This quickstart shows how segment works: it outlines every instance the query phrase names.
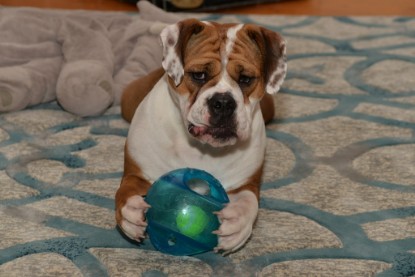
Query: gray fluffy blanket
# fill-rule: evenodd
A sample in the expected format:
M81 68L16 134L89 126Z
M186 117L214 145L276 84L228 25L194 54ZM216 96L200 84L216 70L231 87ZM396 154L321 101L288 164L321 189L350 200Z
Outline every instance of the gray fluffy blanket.
M141 16L132 16L125 13L92 12L80 11L76 13L63 11L45 10L29 8L0 8L0 112L20 110L27 107L56 99L65 110L81 116L101 115L109 106L119 103L121 93L125 86L134 79L147 73L161 64L161 54L158 35L167 23L173 23L179 20L178 16L162 11L146 1L140 1L138 5Z

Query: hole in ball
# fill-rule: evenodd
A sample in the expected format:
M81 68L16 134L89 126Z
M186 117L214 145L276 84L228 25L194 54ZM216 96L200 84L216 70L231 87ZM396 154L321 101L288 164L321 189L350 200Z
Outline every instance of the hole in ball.
M209 195L210 193L210 188L208 182L202 179L194 178L187 181L187 183L188 187L195 192L202 195Z
M170 236L168 241L168 245L171 246L175 246L176 242L176 238L174 236Z

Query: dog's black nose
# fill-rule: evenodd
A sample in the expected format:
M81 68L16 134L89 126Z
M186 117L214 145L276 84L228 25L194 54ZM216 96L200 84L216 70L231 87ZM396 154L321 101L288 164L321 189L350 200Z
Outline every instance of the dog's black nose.
M212 116L222 118L227 118L233 115L237 105L236 102L230 93L216 93L209 99L207 103L208 103L209 110Z

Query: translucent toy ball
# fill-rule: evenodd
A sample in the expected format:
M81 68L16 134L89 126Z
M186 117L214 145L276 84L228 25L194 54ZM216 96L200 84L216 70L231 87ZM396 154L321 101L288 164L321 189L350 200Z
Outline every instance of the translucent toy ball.
M146 197L146 202L152 207L148 209L146 215L148 224L147 231L151 242L156 249L162 252L174 255L192 255L212 250L217 245L218 241L217 235L211 233L219 228L220 224L218 219L214 212L222 210L225 204L229 202L227 195L219 181L207 172L197 169L185 168L172 171L159 178L151 187Z

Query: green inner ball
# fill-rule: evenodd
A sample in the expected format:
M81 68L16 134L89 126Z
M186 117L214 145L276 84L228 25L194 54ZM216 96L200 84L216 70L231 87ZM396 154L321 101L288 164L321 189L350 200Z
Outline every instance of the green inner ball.
M189 205L184 209L180 211L176 218L176 223L179 230L182 234L187 236L193 238L200 234L204 230L207 225L209 218L205 212L199 207L193 205Z

